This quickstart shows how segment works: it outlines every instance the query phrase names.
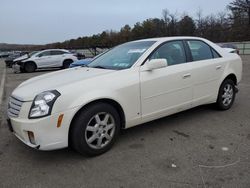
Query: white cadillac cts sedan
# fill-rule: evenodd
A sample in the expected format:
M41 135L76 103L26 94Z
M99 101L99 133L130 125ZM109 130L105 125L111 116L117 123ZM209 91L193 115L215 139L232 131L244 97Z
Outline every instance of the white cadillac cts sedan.
M236 87L241 80L242 74L242 61L238 55L227 52L215 44L205 39L193 37L170 37L168 38L160 38L148 39L125 43L114 48L95 59L87 66L55 72L36 77L24 82L15 89L10 97L8 107L8 124L11 130L22 142L31 147L42 150L52 150L71 146L81 154L98 155L110 149L119 135L120 129L124 129L150 121L200 105L214 103L222 110L227 110L232 106L237 92Z

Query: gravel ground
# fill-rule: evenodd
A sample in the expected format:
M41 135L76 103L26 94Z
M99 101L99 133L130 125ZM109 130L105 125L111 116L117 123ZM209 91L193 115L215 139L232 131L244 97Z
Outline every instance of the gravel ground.
M23 81L34 76L50 72L42 71L30 74L14 74L11 69L7 69L3 102L0 111L1 115L0 136L0 187L101 187L114 188L167 187L215 187L250 188L250 88L250 56L242 56L244 63L243 79L239 87L240 91L237 96L234 106L228 111L221 112L214 109L211 105L203 106L183 112L123 131L116 145L107 154L92 158L86 158L69 149L47 152L37 151L27 147L9 132L5 120L7 99L13 89ZM0 79L5 66L4 62L0 60Z

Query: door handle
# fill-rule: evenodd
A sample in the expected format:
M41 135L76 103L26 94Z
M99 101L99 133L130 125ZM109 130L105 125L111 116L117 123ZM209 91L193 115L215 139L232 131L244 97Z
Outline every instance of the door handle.
M183 74L183 79L185 79L191 77L191 74L189 73L184 75Z
M220 70L222 67L223 66L220 65L216 66L216 70Z

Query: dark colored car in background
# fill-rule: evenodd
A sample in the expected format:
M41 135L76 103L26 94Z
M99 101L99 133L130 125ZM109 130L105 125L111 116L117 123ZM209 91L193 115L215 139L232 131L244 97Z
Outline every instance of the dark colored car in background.
M7 58L10 54L10 52L0 52L0 58Z
M28 53L29 52L22 52L20 53L15 53L11 55L5 59L6 66L10 68L13 66L14 62L15 59Z
M220 43L219 46L223 48L228 48L235 49L237 54L239 55L239 51L238 47L234 44L230 43Z
M85 59L87 57L82 53L76 53L76 55L78 59L78 60Z

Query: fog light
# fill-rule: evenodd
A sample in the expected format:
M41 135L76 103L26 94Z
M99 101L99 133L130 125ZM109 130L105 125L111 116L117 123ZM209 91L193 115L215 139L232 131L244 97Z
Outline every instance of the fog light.
M30 131L28 131L28 135L30 143L36 145L34 135L34 133Z

